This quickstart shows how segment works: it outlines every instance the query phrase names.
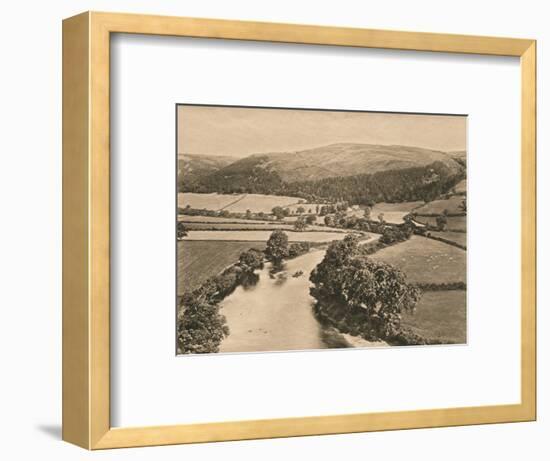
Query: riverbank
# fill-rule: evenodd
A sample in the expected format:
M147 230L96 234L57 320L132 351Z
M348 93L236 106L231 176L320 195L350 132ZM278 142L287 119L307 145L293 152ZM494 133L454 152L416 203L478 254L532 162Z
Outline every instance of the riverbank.
M220 303L220 313L225 316L230 333L221 343L219 352L249 352L315 349L326 348L321 336L321 327L312 314L311 306L312 301L309 295L309 273L323 259L324 251L316 249L285 263L282 271L272 275L272 266L269 262L263 269L257 272L259 277L257 283L248 287L240 286ZM298 277L293 277L299 270L304 273Z
M220 303L220 314L225 316L230 333L220 344L220 352L255 352L305 350L317 349L383 346L387 343L373 343L351 335L344 335L334 328L323 325L318 321L313 312L314 299L309 295L309 275L324 257L325 249L316 248L305 254L285 262L282 271L272 274L272 265L268 264L261 270L256 272L258 276L258 282L251 286L240 286Z

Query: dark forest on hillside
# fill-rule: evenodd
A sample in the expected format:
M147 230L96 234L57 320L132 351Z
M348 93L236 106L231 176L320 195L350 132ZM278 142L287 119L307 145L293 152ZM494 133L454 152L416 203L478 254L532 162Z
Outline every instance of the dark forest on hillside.
M429 201L447 192L467 175L463 168L458 173L439 161L425 166L383 171L371 174L362 174L353 176L322 178L324 179L288 183L283 181L277 172L258 166L257 158L248 164L241 161L238 168L231 169L231 166L202 177L194 181L181 184L181 192L218 193L250 193L297 196L307 200L346 201L351 204L369 204L379 202L398 202L422 200Z

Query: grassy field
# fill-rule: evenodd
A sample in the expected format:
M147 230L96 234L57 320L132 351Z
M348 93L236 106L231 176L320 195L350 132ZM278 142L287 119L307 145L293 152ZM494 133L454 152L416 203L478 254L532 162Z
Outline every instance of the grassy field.
M254 213L264 212L265 213L271 213L272 209L277 206L285 207L289 205L298 203L300 199L296 197L281 196L254 194L245 194L241 199L225 207L224 210L235 213L244 213L248 210Z
M422 284L427 283L441 284L455 282L466 282L466 251L445 243L418 236L412 236L409 240L383 249L372 255L374 259L380 260L396 266L405 273L409 282Z
M467 234L464 232L454 232L450 231L444 232L430 231L430 234L437 237L452 241L464 246L467 246Z
M295 216L285 216L281 221L288 224L291 223L295 223L296 221L299 217L298 215L293 215ZM313 216L315 219L314 223L318 224L322 224L325 222L325 218L322 216Z
M197 288L210 277L219 273L226 267L236 262L240 254L250 248L255 248L263 250L266 245L262 242L238 242L216 241L181 241L177 243L177 292L179 296L186 292L191 291Z
M426 338L442 340L444 342L459 344L464 344L467 340L467 322L466 291L460 290L455 290L451 291L425 292L418 303L414 314L403 314L402 321L403 326L410 328L412 331Z
M448 199L440 200L435 200L427 203L414 211L419 215L428 214L426 215L440 214L447 210L451 214L462 213L460 206L465 197L459 195L453 196Z
M384 215L384 220L389 223L398 224L403 223L403 217L415 209L423 205L425 203L421 201L416 201L414 202L390 203L383 202L375 204L371 211L371 219L378 219L378 214L383 213Z
M223 241L250 241L263 242L267 241L271 234L270 230L241 230L237 231L223 230L218 231L214 230L191 230L184 241L202 241L206 240ZM333 240L342 240L348 233L338 232L317 231L307 232L309 231L299 232L287 231L288 238L290 242L329 242Z
M382 202L375 204L372 208L372 213L387 212L409 212L423 205L425 203L422 201L415 201L413 202L389 203Z
M178 193L178 207L184 208L188 205L192 208L199 209L220 210L226 207L230 204L241 199L245 195L231 194L222 194L212 193L208 194L196 193Z
M300 199L296 197L254 194L222 194L212 193L208 194L198 193L178 193L178 207L184 208L188 205L192 208L199 209L216 210L214 211L225 210L234 213L244 213L248 210L254 213L264 212L269 214L275 206L287 207L293 205L297 208Z
M456 217L447 217L447 230L449 231L466 232L467 228L467 221L466 216L460 216ZM437 225L435 217L427 217L419 216L414 219L418 222L424 224L430 224L434 226Z
M293 225L289 224L281 224L265 222L266 223L249 223L245 222L231 223L208 223L192 222L190 223L186 222L185 225L189 230L273 230L277 229L288 230L293 230Z
M251 230L274 230L278 229L291 231L294 230L294 225L286 223L267 222L263 223L246 222L230 223L214 223L186 222L185 225L189 230L244 230L242 231ZM315 225L310 225L306 228L309 230L321 231L325 232L330 231L342 233L346 230L323 226Z
M178 217L178 221L189 223L195 223L193 222L204 223L241 223L248 224L252 223L259 224L269 224L269 221L257 220L253 220L237 218L225 218L221 217L196 215L191 215L179 214Z
M465 193L467 192L467 182L465 178L464 180L460 181L454 188L454 192L458 194Z

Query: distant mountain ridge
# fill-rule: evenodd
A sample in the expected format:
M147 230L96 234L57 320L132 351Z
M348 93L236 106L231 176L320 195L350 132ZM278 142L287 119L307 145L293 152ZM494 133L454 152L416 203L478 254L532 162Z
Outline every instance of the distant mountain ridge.
M200 178L214 172L219 170L232 163L234 159L226 156L179 153L178 156L178 183L183 181L190 182L195 182Z
M414 200L440 193L465 177L465 162L455 154L430 149L408 146L349 143L338 143L320 147L293 152L255 154L227 163L228 159L215 156L184 156L182 190L192 192L249 193L274 194L282 195L291 193L304 198L327 198L332 200L352 197L358 203L385 200L389 201L409 199Z
M353 143L338 143L320 147L293 152L283 153L255 154L235 162L229 166L228 170L232 172L236 170L240 164L249 166L253 159L257 159L256 166L276 172L284 182L297 182L335 177L342 177L360 174L372 174L382 171L403 169L418 166L424 166L437 161L441 162L451 169L458 171L459 167L446 152L410 146L365 144Z

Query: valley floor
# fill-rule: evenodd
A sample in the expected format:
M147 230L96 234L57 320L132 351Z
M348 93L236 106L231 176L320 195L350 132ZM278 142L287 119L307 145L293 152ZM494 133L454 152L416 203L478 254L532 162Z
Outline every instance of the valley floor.
M357 231L314 224L301 232L295 231L292 221L297 217L288 217L283 220L243 219L238 217L179 215L177 219L187 227L188 235L177 243L177 291L178 297L197 288L210 277L216 275L237 261L241 253L251 248L263 250L272 231L276 229L284 230L291 242L309 242L317 246L311 252L286 262L286 269L275 278L271 277L267 268L261 271L258 285L246 288L240 286L221 303L221 311L227 318L231 333L221 346L224 352L309 349L332 347L371 347L385 345L343 335L334 329L321 327L312 315L311 308L313 301L309 294L309 273L323 257L325 245ZM370 257L389 263L403 271L408 281L426 287L414 314L403 314L403 324L419 335L446 343L464 344L467 340L466 271L466 216L449 217L449 228L459 230L443 232L431 231L432 236L449 242L413 235L410 239L379 250ZM180 194L182 200L194 200L193 207L210 209L233 208L243 213L251 206L253 214L285 202L297 209L298 199L294 197L262 196L261 200L250 195L196 194ZM372 220L383 214L385 222L399 224L405 215L420 208L432 211L450 203L457 205L458 198L443 203L423 204L425 202L379 203L371 210ZM381 235L361 232L362 244L375 242ZM355 207L348 212L361 218L364 214L364 209ZM434 223L436 218L418 216L419 222ZM302 275L291 277L295 271L302 271ZM324 217L317 216L321 223Z

